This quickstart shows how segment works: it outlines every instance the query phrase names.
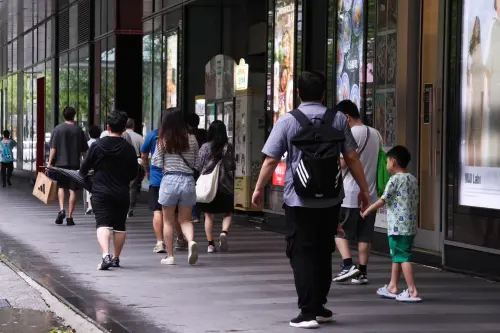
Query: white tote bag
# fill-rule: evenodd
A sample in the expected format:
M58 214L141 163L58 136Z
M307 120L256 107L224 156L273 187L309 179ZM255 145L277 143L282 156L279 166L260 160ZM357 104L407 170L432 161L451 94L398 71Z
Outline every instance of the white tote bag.
M209 203L213 201L217 193L220 167L222 160L216 164L214 169L210 174L200 175L197 181L196 186L196 190L197 202L202 203Z

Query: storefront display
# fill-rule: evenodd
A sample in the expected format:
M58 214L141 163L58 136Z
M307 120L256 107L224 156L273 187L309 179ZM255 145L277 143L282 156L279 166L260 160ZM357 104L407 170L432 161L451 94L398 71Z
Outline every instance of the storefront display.
M179 30L175 29L170 32L165 35L167 35L166 40L166 108L177 107L178 101L178 31Z
M274 36L273 85L274 89L273 94L273 122L276 123L281 115L293 110L294 106L294 96L295 92L294 85L294 53L296 40L295 39L295 16L296 0L282 0L276 1L275 14ZM284 170L286 170L286 155L282 157L280 165L276 170L273 176L272 184L276 186L284 186Z
M275 15L274 48L274 91L273 98L274 122L276 122L281 115L292 110L294 106L294 60L295 38L295 0L282 0L276 2Z
M465 0L463 4L461 71L461 108L462 120L460 162L461 167L460 178L459 205L496 209L500 209L500 82L500 60L498 56L500 52L500 1L489 1L480 6L474 0Z
M337 22L336 67L337 86L336 103L348 99L352 100L363 113L362 99L364 99L364 55L364 32L365 28L364 23L364 0L344 0L338 2Z

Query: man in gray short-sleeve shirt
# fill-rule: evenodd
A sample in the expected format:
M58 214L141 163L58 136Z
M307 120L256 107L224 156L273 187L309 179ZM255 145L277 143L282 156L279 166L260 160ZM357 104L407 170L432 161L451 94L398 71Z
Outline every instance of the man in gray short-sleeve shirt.
M292 115L286 113L276 123L262 151L266 155L252 200L253 205L261 206L265 187L282 157L286 153L286 168L284 194L284 204L287 233L286 234L287 246L286 253L293 269L298 299L298 305L301 311L300 315L290 321L290 326L302 328L316 328L320 323L332 321L332 312L325 308L332 278L332 253L334 249L334 236L338 225L340 206L344 197L343 190L337 198L319 199L298 197L294 189L292 172L297 166L301 157L300 151L291 145L291 141L302 127ZM322 103L326 88L326 80L322 74L307 71L302 73L298 81L298 93L302 102L298 108L312 121L316 118L322 119L327 109ZM369 192L362 167L356 151L357 145L353 137L345 115L341 112L337 112L334 119L333 127L343 132L345 137L341 150L345 161L361 189L359 198L365 208L370 204Z

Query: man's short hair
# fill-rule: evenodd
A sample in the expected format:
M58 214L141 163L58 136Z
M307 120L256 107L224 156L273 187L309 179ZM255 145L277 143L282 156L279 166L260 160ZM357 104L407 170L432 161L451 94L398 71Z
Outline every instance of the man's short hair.
M386 154L387 158L391 158L395 159L398 165L402 168L407 168L411 160L411 155L407 148L403 146L399 145L398 145L389 150Z
M200 118L196 113L192 113L188 115L186 121L188 125L189 126L193 128L198 128L198 127L200 123Z
M343 100L337 104L337 109L347 115L354 119L359 119L361 118L359 110L356 104L350 100Z
M298 91L301 101L306 102L318 102L322 100L324 96L326 89L326 79L324 75L318 72L314 71L303 71L299 77L298 82Z
M122 111L116 110L109 112L108 119L108 127L109 125L111 131L114 133L120 134L124 132L127 124L128 117L127 113Z
M2 132L4 138L10 138L10 131L6 130L4 130L3 133Z
M126 128L129 129L134 129L135 127L135 122L133 118L128 118L126 124Z
M65 107L62 114L65 121L74 121L76 114L76 110L72 107L68 107L70 106L66 107Z

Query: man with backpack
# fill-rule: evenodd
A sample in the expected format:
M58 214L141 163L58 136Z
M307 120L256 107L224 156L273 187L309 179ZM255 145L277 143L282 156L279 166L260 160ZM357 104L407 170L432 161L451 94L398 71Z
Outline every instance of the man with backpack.
M257 206L262 206L265 187L283 155L287 152L284 194L284 206L287 231L286 236L287 244L286 253L293 269L299 307L302 313L290 321L290 326L301 328L317 328L319 324L331 321L333 316L331 311L325 308L332 278L332 253L334 249L334 235L338 225L340 206L344 197L340 159L342 155L360 189L359 200L365 208L370 204L370 193L357 152L357 145L352 135L345 115L341 112L330 110L322 105L326 89L326 78L320 73L305 71L298 78L298 94L302 102L297 109L280 117L272 130L262 152L266 155L252 199L252 203Z
M6 188L7 184L12 187L11 178L13 171L13 149L16 145L16 141L10 138L10 132L7 130L3 130L3 137L0 142L1 160L1 169L2 187Z
M350 171L342 160L343 180L345 196L341 209L340 220L340 226L335 241L342 258L341 272L332 280L336 282L344 282L350 279L352 284L368 284L367 267L368 259L371 249L371 243L374 230L376 213L369 214L365 219L361 219L358 198L358 194L360 190ZM353 136L359 148L358 153L369 187L371 204L377 200L377 175L378 155L382 142L380 134L376 129L366 126L362 123L357 105L349 100L344 100L337 105L337 109L346 115ZM353 263L348 241L358 241L358 256L359 268Z

